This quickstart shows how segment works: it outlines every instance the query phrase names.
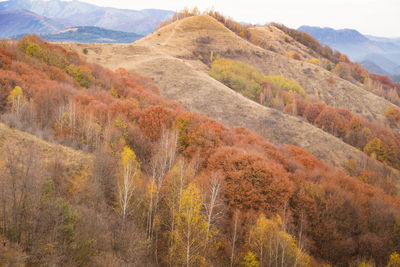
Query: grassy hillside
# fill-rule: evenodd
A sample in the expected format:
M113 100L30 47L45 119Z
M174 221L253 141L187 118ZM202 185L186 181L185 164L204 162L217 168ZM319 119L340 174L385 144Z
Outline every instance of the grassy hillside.
M141 45L88 44L88 58L97 57L115 64L130 60L143 73L148 72L161 88L157 88L151 79L121 68L112 71L84 60L77 53L46 42L35 36L26 36L19 42L0 42L0 82L3 88L0 95L1 120L8 124L61 144L92 153L93 156L44 142L25 134L2 126L4 133L0 202L0 235L11 242L13 254L5 260L14 261L22 254L28 255L25 261L28 265L106 266L203 265L221 266L238 265L247 262L253 265L280 259L286 266L320 264L347 265L368 259L378 265L385 265L398 255L400 240L399 223L400 201L393 192L386 192L377 186L390 181L390 169L373 160L367 160L360 171L351 176L331 168L297 146L283 144L289 139L311 147L319 147L323 153L333 153L332 162L353 153L355 157L362 153L310 124L284 113L260 105L225 86L208 75L208 66L198 59L173 57L165 52L180 50L171 44L178 29L172 30L163 43L151 45L151 38L139 41ZM169 94L192 110L207 111L227 126L186 109L159 94L159 89L164 95ZM265 139L243 127L232 127L240 122L254 128L262 126ZM32 150L27 143L16 144L18 136L32 141ZM52 163L49 169L44 168L47 156ZM267 137L281 145L277 146L267 142ZM226 35L237 36L228 30ZM180 27L192 27L197 24L185 25Z
M181 20L166 26L132 45L120 45L116 46L100 45L89 46L88 59L113 69L120 67L136 71L152 78L160 88L162 94L178 102L188 109L208 116L230 127L245 126L277 145L286 144L298 145L332 166L344 169L349 160L353 159L360 166L365 166L365 158L362 152L355 150L338 139L301 120L261 106L233 92L228 88L212 79L208 74L210 70L207 63L210 58L215 60L218 54L240 59L246 62L261 64L272 74L280 73L284 76L300 83L308 95L314 96L316 92L320 93L320 100L324 99L333 106L352 107L349 109L370 118L379 118L379 121L386 121L385 112L390 103L340 78L336 75L312 63L301 62L260 48L242 39L211 17L202 15ZM70 44L65 46L81 53L83 45ZM322 82L318 87L313 87L317 80ZM376 104L367 106L367 102ZM331 85L330 79L336 82ZM397 180L395 173L392 179ZM322 84L329 84L325 88Z
M314 95L318 91L320 99L330 105L347 109L370 120L385 121L384 113L391 104L380 97L376 97L373 93L366 92L363 85L340 78L337 74L326 70L326 66L322 66L301 60L295 60L287 56L281 55L252 44L238 36L214 19L205 15L201 15L177 21L144 38L140 43L149 45L164 44L169 47L160 47L159 50L179 58L189 58L194 59L193 55L201 54L204 61L208 60L212 51L214 56L218 55L247 63L259 69L266 75L283 75L288 78L297 81L309 94ZM209 41L204 42L204 38Z

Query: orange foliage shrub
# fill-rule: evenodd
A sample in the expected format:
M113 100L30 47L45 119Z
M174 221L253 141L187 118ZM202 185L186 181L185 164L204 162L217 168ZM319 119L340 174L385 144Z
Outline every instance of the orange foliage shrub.
M220 148L209 158L207 170L213 171L223 169L224 183L226 200L230 206L246 210L249 209L260 209L271 212L276 212L282 209L287 200L291 194L292 186L288 175L282 166L256 153L234 148Z
M393 106L390 106L386 111L385 116L392 122L396 122L394 123L400 124L400 110L397 108Z
M310 102L311 103L307 103L303 114L306 119L311 123L314 123L315 120L319 115L325 108L327 106L323 103L317 102L316 103ZM299 110L298 109L297 114L299 114Z
M395 87L395 86L391 79L388 77L384 75L372 74L370 74L370 78L374 80L378 81L385 86L392 87L390 88Z
M336 136L343 136L348 128L347 123L348 121L343 118L339 114L336 109L329 107L324 108L322 111L315 120L314 122L317 126L330 133Z
M285 146L283 152L287 157L300 163L307 170L326 169L323 163L314 158L310 153L298 147L290 145L291 146Z
M7 69L11 65L12 61L13 54L10 52L4 49L0 48L0 69Z
M174 118L173 111L168 109L161 106L152 106L143 111L138 121L138 125L144 134L149 137L152 141L156 141L159 138L162 131L170 128L172 124Z

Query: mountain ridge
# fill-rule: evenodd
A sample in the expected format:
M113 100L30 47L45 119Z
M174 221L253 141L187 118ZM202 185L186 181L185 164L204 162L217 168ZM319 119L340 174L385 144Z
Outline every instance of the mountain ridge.
M362 34L356 30L350 29L345 29L337 30L327 27L324 28L311 26L302 26L297 29L306 32L316 39L320 42L344 53L354 60L360 63L367 61L372 62L385 72L392 75L398 73L398 69L400 65L400 42L398 38L387 38L371 36L367 36ZM366 65L367 69L369 70L373 72L375 68L372 65ZM371 70L367 68L370 66Z
M54 20L37 14L25 9L16 9L18 10L0 11L0 38L4 38L20 34L43 33L49 33L63 29L71 25L65 23Z
M52 0L48 1L40 0L35 1L27 0L8 0L10 1L0 2L0 10L11 10L21 8L26 9L43 16L58 20L73 26L95 26L118 31L132 32L138 34L145 35L151 32L163 21L172 16L173 12L168 10L148 9L138 11L127 9L120 9L108 7L102 7L87 3L78 1L68 1Z
M70 27L54 33L38 34L41 38L47 41L54 42L68 42L91 43L131 43L143 37L144 36L138 34L118 31L110 30L98 27L92 26L79 26L77 27ZM18 39L22 36L18 36L16 38Z

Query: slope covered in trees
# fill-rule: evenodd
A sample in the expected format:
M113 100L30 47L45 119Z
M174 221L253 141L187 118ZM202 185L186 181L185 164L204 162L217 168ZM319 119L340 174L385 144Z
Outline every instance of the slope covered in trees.
M399 147L400 136L392 129L388 128L384 128L377 124L369 122L362 118L354 115L350 112L346 110L328 106L324 103L311 101L316 97L312 96L307 96L303 88L295 81L286 78L280 75L275 75L265 76L258 70L250 65L244 63L223 58L218 58L212 62L210 75L234 90L259 103L285 112L305 118L308 122L341 139L345 142L376 158L378 160L398 169L400 161L397 156L400 150ZM396 130L400 111L394 107L390 107L386 113L386 115Z
M27 255L25 262L31 265L65 265L86 266L92 264L110 266L133 265L197 265L238 266L242 264L272 266L268 262L280 260L282 266L309 266L311 260L340 265L368 258L380 265L386 264L394 252L400 250L399 200L385 193L381 189L328 167L300 148L293 146L274 146L243 127L229 129L214 121L186 110L159 95L157 87L148 79L122 69L112 72L97 65L87 63L76 54L45 42L34 36L29 36L16 43L1 42L0 58L1 108L2 120L11 126L26 130L44 138L93 153L92 163L82 161L87 178L82 180L74 168L70 168L62 163L70 156L47 150L37 152L22 144L14 145L7 141L11 130L2 126L0 136L2 151L1 159L0 234L21 249L4 260L13 261L19 252ZM46 169L46 158L39 156L46 152L61 156Z

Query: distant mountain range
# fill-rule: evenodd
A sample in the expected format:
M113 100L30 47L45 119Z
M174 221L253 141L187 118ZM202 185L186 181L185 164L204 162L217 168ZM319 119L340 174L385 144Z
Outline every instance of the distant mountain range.
M19 10L0 11L0 38L3 38L15 35L30 33L49 33L61 30L71 25L59 21L44 17L24 9L17 9Z
M138 35L138 34L119 31L109 30L103 28L91 26L82 26L76 27L68 28L58 32L54 33L47 33L39 35L42 39L53 42L63 41L64 42L92 43L130 43L143 37L143 35Z
M16 35L23 33L52 33L71 26L94 26L111 30L127 32L142 35L146 35L152 32L160 23L173 15L173 11L151 9L138 11L105 7L101 7L83 2L78 1L44 0L11 0L0 2L0 35L2 38Z
M364 35L355 30L349 29L336 30L331 28L325 28L306 26L301 26L298 30L308 33L320 42L333 48L349 56L351 60L358 62L367 69L372 72L380 74L391 75L400 74L400 38L386 38Z

